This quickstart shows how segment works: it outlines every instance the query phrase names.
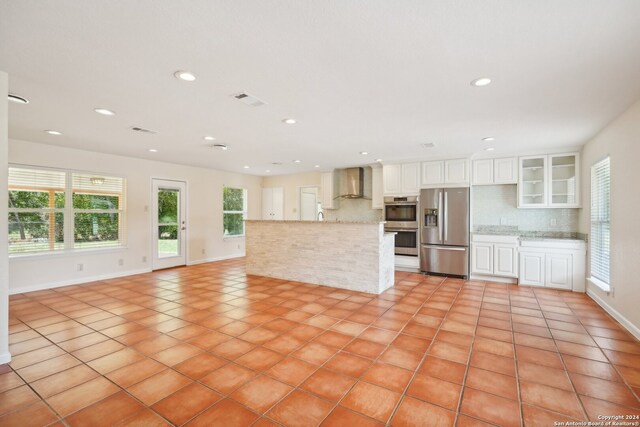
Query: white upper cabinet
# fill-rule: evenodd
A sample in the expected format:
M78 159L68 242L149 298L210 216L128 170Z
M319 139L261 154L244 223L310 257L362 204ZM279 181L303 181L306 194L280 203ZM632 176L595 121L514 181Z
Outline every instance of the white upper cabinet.
M422 187L431 187L439 185L452 186L457 185L468 186L469 182L469 159L456 159L440 161L431 161L422 163Z
M383 168L383 181L384 195L390 196L409 195L417 195L420 191L420 163L404 163L406 164L384 165Z
M567 154L561 154L520 157L520 178L518 188L518 208L533 208L537 207L552 208L576 208L580 206L579 188L580 190L579 153L571 153Z
M383 171L381 167L377 166L372 166L372 209L384 209L383 184Z
M432 161L428 162L422 162L422 184L423 186L444 184L444 161Z
M401 180L402 194L419 194L420 190L420 163L407 163L401 165L401 174L402 178Z
M494 173L493 169L494 163L493 159L483 159L479 160L473 160L473 174L472 185L486 185L494 183Z
M518 186L519 200L519 207L547 207L547 156L530 156L520 158L520 181Z
M490 159L484 159L474 160L473 162L472 185L478 185L507 184L517 184L518 168L517 158L512 158Z
M468 159L456 159L454 160L447 160L444 162L445 170L444 183L447 184L469 184L469 163Z
M579 170L579 161L578 154L572 153L573 154L549 155L549 161L550 172L549 177L550 188L549 195L549 204L554 207L579 207L580 205L578 186Z
M395 195L400 195L402 191L401 186L401 165L397 164L391 165L383 165L383 193L390 196Z
M517 184L518 180L518 161L516 157L511 158L493 159L493 180L495 184Z
M321 204L323 209L338 209L339 205L338 192L338 179L336 170L329 172L323 172L321 175Z
M270 188L268 187L262 189L262 220L284 220L284 191L282 187L274 187Z

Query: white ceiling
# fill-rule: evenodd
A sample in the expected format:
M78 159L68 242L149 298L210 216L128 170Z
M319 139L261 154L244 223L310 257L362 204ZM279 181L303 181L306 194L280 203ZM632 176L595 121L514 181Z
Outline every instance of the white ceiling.
M30 105L11 105L9 137L88 150L264 175L267 168L274 174L313 170L316 163L324 169L370 163L376 158L392 161L482 153L491 145L495 155L583 144L640 96L640 1L636 0L396 0L147 0L125 1L89 0L4 0L0 2L0 69L10 73L10 92L30 98ZM267 102L266 106L251 108L229 96L244 90ZM189 84L172 77L175 70L190 70L198 79ZM226 153L206 147L205 134L230 147ZM469 81L482 76L493 78L491 86L474 88ZM99 107L116 110L116 117L104 117L92 111ZM158 131L156 135L133 133L131 125ZM282 118L296 117L298 124L284 125ZM45 135L44 129L60 130L63 136ZM436 149L420 148L424 142L436 143ZM480 142L486 136L497 137L493 143Z

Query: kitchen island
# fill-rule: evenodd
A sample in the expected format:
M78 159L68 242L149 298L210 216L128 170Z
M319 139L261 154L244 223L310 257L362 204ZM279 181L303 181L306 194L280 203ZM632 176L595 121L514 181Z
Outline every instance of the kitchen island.
M246 238L246 270L247 274L271 277L286 280L303 282L368 293L379 294L394 285L394 245L395 233L384 233L384 222L295 221L245 220Z

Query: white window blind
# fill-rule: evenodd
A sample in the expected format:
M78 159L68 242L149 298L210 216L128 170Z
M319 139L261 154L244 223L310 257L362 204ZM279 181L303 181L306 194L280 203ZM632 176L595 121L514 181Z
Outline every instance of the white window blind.
M9 166L9 204L8 208L9 230L9 254L16 254L89 248L120 246L124 244L125 229L125 179L118 177L113 177L83 173L16 166Z
M591 234L590 238L591 260L590 258L591 277L601 282L607 286L610 284L610 219L611 215L610 196L610 159L608 157L596 163L591 168Z

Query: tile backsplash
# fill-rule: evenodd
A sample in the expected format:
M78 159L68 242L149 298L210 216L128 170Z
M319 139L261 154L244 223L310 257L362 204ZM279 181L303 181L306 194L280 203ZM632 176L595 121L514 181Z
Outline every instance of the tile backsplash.
M364 167L363 186L363 193L365 198L359 199L349 199L345 198L340 200L338 209L328 210L324 210L325 220L332 221L354 221L358 222L363 221L382 221L384 216L382 209L371 209L372 181L372 172L371 167ZM340 191L340 195L345 192L344 184L346 183L345 177L346 171L342 169L339 173L339 181L341 186Z
M524 231L531 231L578 232L578 224L579 209L544 208L538 209L517 209L517 185L492 185L490 186L475 186L472 190L472 215L473 229L475 230L484 226L512 226Z

